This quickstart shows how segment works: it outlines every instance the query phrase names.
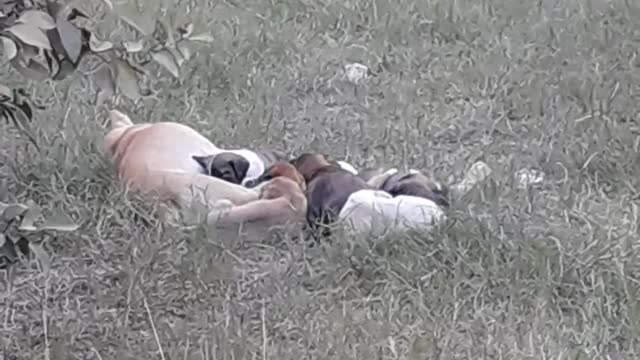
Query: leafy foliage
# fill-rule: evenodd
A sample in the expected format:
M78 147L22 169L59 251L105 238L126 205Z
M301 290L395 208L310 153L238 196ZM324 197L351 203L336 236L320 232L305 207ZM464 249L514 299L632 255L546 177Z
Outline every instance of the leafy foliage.
M26 204L17 203L9 204L0 202L0 269L5 268L19 260L20 255L26 255L33 252L40 261L44 263L48 263L48 257L42 249L42 236L36 236L51 231L56 231L67 232L77 230L79 227L69 216L61 212L45 217L40 207L31 200Z
M100 105L116 96L117 92L134 101L145 95L149 95L150 91L141 88L140 83L143 78L152 76L145 66L153 61L175 78L180 78L180 68L193 56L193 42L213 42L209 34L194 34L194 24L186 24L175 28L168 19L156 19L159 8L142 13L136 1L127 1L124 5L115 6L109 1L105 1L106 6L126 24L137 32L138 38L134 40L115 42L101 38L89 26L90 16L73 6L71 2L60 0L32 1L23 0L9 0L0 5L0 45L2 45L3 59L27 79L38 81L52 80L57 81L65 79L78 70L84 57L95 57L101 61L99 68L92 72L97 86L96 104ZM0 83L0 115L17 126L19 120L32 120L33 114L31 105L24 99L24 92L19 96Z

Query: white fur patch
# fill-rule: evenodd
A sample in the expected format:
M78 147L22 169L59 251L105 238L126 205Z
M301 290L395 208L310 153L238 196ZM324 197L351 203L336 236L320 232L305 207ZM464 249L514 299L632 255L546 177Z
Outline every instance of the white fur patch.
M350 164L344 161L338 161L337 163L339 164L341 168L350 172L355 175L359 174L358 173L358 171Z
M392 168L388 170L383 173L383 175L386 175L391 176L397 173L398 173L399 170L396 168Z
M351 230L360 234L381 235L388 231L397 232L406 231L410 229L428 231L435 225L447 218L443 210L433 201L419 197L402 195L393 197L386 192L366 189L355 192L349 198L339 214L339 218L347 223Z

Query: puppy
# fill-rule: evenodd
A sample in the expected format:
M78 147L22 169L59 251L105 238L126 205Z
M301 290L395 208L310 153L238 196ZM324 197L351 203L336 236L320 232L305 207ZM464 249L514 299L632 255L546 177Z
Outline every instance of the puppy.
M259 199L239 206L230 206L227 211L223 211L221 216L215 219L217 225L222 227L247 223L259 223L266 226L283 225L288 223L304 221L307 208L307 201L303 191L306 187L304 179L294 166L285 161L279 161L267 169L264 174L251 182L251 187L261 185Z
M411 169L407 172L399 172L395 167L386 171L376 168L363 169L359 174L374 190L361 190L352 194L340 213L340 219L346 223L356 233L378 236L382 235L386 232L405 232L409 230L415 230L428 231L446 219L445 210L449 205L446 187L416 170Z
M384 173L373 177L369 179L368 184L377 189L387 192L393 197L401 195L419 197L431 200L445 209L449 207L448 188L417 170L411 169L406 172L401 172L396 169L390 169Z
M111 130L104 136L103 149L115 166L119 178L133 189L157 196L171 205L181 207L188 207L197 199L210 208L219 200L227 200L235 205L239 205L256 200L259 194L254 190L206 175L201 166L193 157L222 151L192 128L179 123L167 122L134 124L128 116L116 110L112 110L110 114Z
M385 191L365 189L357 191L350 195L339 215L340 221L347 225L348 229L357 234L372 236L380 236L386 233L402 233L410 230L419 231L430 231L436 225L441 223L446 217L442 208L432 201L421 197L400 195L395 197Z
M306 218L309 225L312 229L316 229L320 225L328 225L338 220L339 213L350 195L359 190L372 188L365 181L351 172L342 168L339 164L330 162L324 155L320 154L305 153L290 161L293 166L301 173L307 185L306 196L308 205Z
M260 151L253 151L246 149L240 149L236 150L227 150L204 156L193 155L193 159L199 163L208 175L236 184L245 184L247 181L254 180L264 173L266 168L271 166L278 161L283 161L288 159L282 152L268 150Z

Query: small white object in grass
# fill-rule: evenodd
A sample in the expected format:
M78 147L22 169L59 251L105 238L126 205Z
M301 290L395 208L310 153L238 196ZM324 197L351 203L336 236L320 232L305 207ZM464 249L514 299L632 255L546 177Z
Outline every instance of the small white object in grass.
M490 175L492 171L490 167L486 163L479 161L472 165L467 174L467 178L477 183L482 181Z
M524 188L528 187L528 186L541 184L544 181L545 175L543 171L532 169L521 169L515 173L516 179L518 182L519 187Z
M461 195L463 195L466 193L479 183L483 181L490 175L492 171L490 167L486 163L479 161L474 163L467 172L464 178L458 183L452 186L452 190Z
M346 76L348 80L354 83L358 83L367 77L369 71L368 67L362 64L358 63L352 63L345 66L345 70Z

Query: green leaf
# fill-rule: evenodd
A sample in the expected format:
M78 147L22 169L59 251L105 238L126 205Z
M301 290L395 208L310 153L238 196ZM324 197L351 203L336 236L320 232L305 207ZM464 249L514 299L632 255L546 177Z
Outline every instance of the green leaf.
M123 42L123 45L126 51L130 53L141 52L144 48L145 39L141 39L140 40L134 41L127 41Z
M111 0L103 0L103 1L107 7L111 10L115 9L114 8L114 6Z
M136 1L130 0L124 3L124 4L116 6L116 12L121 19L144 35L149 36L155 31L155 14L142 14L137 10Z
M33 253L38 261L40 262L42 269L45 274L49 273L51 266L51 262L50 257L44 249L41 243L37 243L29 242L29 248Z
M61 41L66 53L70 61L76 64L78 60L81 53L82 47L82 34L81 30L71 23L63 19L58 19L57 26L58 32L60 36Z
M140 91L137 80L137 76L136 72L132 66L127 62L118 58L114 61L116 61L116 83L118 88L124 95L132 100L137 100L141 96Z
M31 79L38 81L43 81L49 78L49 69L40 63L30 58L25 60L20 58L21 57L16 57L10 61L11 65L20 73L24 76Z
M13 98L13 93L10 88L9 88L2 84L0 84L0 101L6 101ZM0 214L1 216L1 212L0 210ZM2 204L1 201L0 204Z
M174 77L179 78L179 69L174 56L168 50L164 49L157 52L152 53L152 59L163 67L173 75Z
M4 62L9 61L16 57L18 53L18 51L16 43L11 39L7 37L1 36L0 35L0 39L2 42L3 48Z
M13 242L7 239L4 235L0 233L0 269L4 269L13 264L18 260L18 255L15 249L15 246Z
M3 219L8 221L16 218L23 215L29 208L25 205L21 204L7 204L0 202L0 215Z
M22 23L34 26L44 30L52 29L56 27L55 20L48 14L42 11L38 10L26 10L17 20L18 23Z
M178 28L178 30L183 38L187 38L193 33L194 27L193 23L188 23L186 26Z
M10 27L5 30L15 35L18 39L27 44L40 48L44 49L51 50L51 46L47 37L42 30L37 27L27 24L22 23L18 23Z
M53 214L46 217L44 222L38 226L38 230L48 230L61 231L68 232L77 230L80 226L73 221L73 220L69 215L61 211L58 211Z
M103 64L94 74L94 80L96 84L99 89L96 95L96 106L102 105L106 100L110 99L115 93L115 83L111 68L108 64Z
M67 59L62 59L59 63L58 71L56 73L53 77L52 79L56 81L62 80L64 79L74 72L77 68L77 66L69 60Z
M200 34L199 34L187 37L189 40L193 41L197 41L211 43L214 41L214 38L210 35L207 33L202 33Z
M193 54L193 53L189 44L185 41L179 41L176 45L177 51L181 54L183 58L179 60L178 61L178 65L181 66L184 62L190 60Z
M18 229L24 231L37 231L35 224L38 220L40 220L42 216L42 212L40 207L31 200L29 200L26 205L27 205L28 209L24 215L21 223Z
M113 44L109 41L107 41L99 40L94 33L91 33L89 41L89 47L91 51L96 52L103 52L109 50L113 48Z

